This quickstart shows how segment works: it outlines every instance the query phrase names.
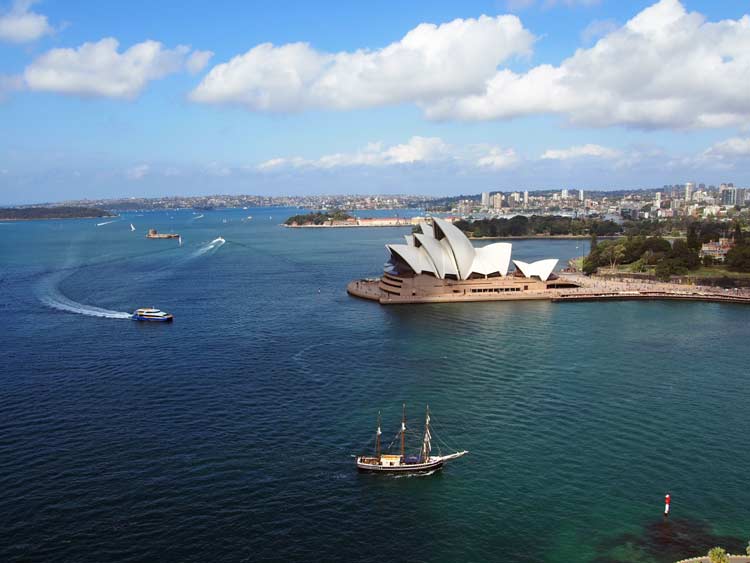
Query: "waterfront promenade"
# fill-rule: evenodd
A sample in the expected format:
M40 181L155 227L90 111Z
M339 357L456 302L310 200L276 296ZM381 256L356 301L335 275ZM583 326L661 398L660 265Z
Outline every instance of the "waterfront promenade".
M706 555L707 556L702 556L679 560L675 563L710 563L710 558ZM728 563L750 563L750 556L746 555L728 555Z
M716 302L750 304L750 288L726 289L709 286L694 286L644 280L627 279L615 280L591 277L573 273L560 273L560 279L577 284L577 288L551 289L518 293L484 294L465 296L437 296L426 298L421 298L417 301L394 297L380 289L378 285L379 279L366 279L353 281L348 284L347 291L351 295L385 304L472 301L493 301L546 300L555 302L634 300L670 300Z

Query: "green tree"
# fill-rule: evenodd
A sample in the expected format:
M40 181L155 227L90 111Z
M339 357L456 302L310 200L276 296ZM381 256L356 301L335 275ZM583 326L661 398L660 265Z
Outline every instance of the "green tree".
M736 244L740 244L743 243L743 234L740 222L739 221L735 221L734 232L734 240Z
M728 251L726 258L726 264L731 271L742 272L750 272L750 244L738 244Z
M714 547L708 552L708 556L710 563L729 563L729 558L724 548L718 547Z
M592 253L596 251L597 249L598 243L597 236L596 232L592 230L591 234L590 247L590 252Z
M687 233L687 245L690 249L699 250L700 248L700 238L699 240L697 225L693 223L689 225Z
M608 241L607 245L601 245L600 255L602 260L609 264L611 269L615 269L618 263L622 260L625 255L625 249L624 244L613 241Z

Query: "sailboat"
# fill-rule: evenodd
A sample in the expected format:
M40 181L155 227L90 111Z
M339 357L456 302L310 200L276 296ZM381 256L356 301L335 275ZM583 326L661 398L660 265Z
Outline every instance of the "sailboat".
M130 226L131 232L134 232L136 230L133 224L131 222Z
M445 462L464 456L468 451L460 451L447 455L432 455L432 436L429 406L427 407L423 439L419 455L406 455L406 417L404 404L403 408L401 428L399 432L400 444L400 454L385 454L381 452L381 423L379 414L376 435L376 450L374 456L357 456L356 463L358 470L369 472L394 473L416 473L433 471L441 468Z

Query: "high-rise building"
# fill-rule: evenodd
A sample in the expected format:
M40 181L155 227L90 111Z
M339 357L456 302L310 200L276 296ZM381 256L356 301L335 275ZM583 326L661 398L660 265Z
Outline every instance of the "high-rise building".
M568 199L569 195L569 190L567 189L562 189L561 194L561 198L564 199Z
M579 191L579 201L582 202L584 201L584 191L585 190L581 189Z
M687 182L685 185L685 198L686 202L692 201L692 197L695 185L693 182Z
M490 193L488 192L482 192L481 197L481 206L484 208L488 208L490 204Z
M728 187L721 192L721 201L722 205L726 205L730 206L738 204L738 192L737 188L732 187Z
M494 194L493 198L493 209L498 210L502 209L503 195L503 194L498 192Z
M529 195L528 190L525 190L523 194L523 200L524 206L528 206L529 200Z

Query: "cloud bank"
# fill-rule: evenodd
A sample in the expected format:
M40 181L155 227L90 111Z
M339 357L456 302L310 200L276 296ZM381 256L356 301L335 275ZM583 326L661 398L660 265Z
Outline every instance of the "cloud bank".
M197 72L207 64L212 54L207 51L191 51L190 47L184 46L168 49L158 42L149 40L134 45L122 52L118 52L119 42L111 37L92 43L85 43L77 48L59 48L50 50L32 62L24 71L24 81L27 88L31 90L90 96L133 99L138 96L149 82L185 70Z
M750 119L750 95L746 94L750 77L750 16L709 23L700 13L688 12L679 0L660 0L618 28L612 21L591 32L588 36L603 35L592 47L579 49L559 65L541 64L520 73L503 66L514 56L529 54L535 39L516 16L482 17L475 19L459 19L442 25L420 24L396 42L381 49L336 53L319 52L304 42L282 45L262 44L213 68L189 96L196 102L241 105L253 111L293 112L311 109L344 110L408 103L418 104L428 119L466 121L500 120L539 114L559 115L574 125L599 127L622 126L641 128L703 128L733 126Z
M257 111L299 111L312 108L345 110L418 101L427 102L450 96L460 96L481 92L483 85L495 72L498 65L512 57L529 53L535 39L516 16L481 17L477 19L458 19L441 25L421 24L407 33L402 39L381 49L334 53L319 52L306 43L293 43L280 46L265 43L214 67L190 95L197 102L238 104Z
M30 11L34 0L16 0L7 12L0 12L0 41L16 43L22 43L34 41L46 35L52 34L54 30L48 21L46 16Z

